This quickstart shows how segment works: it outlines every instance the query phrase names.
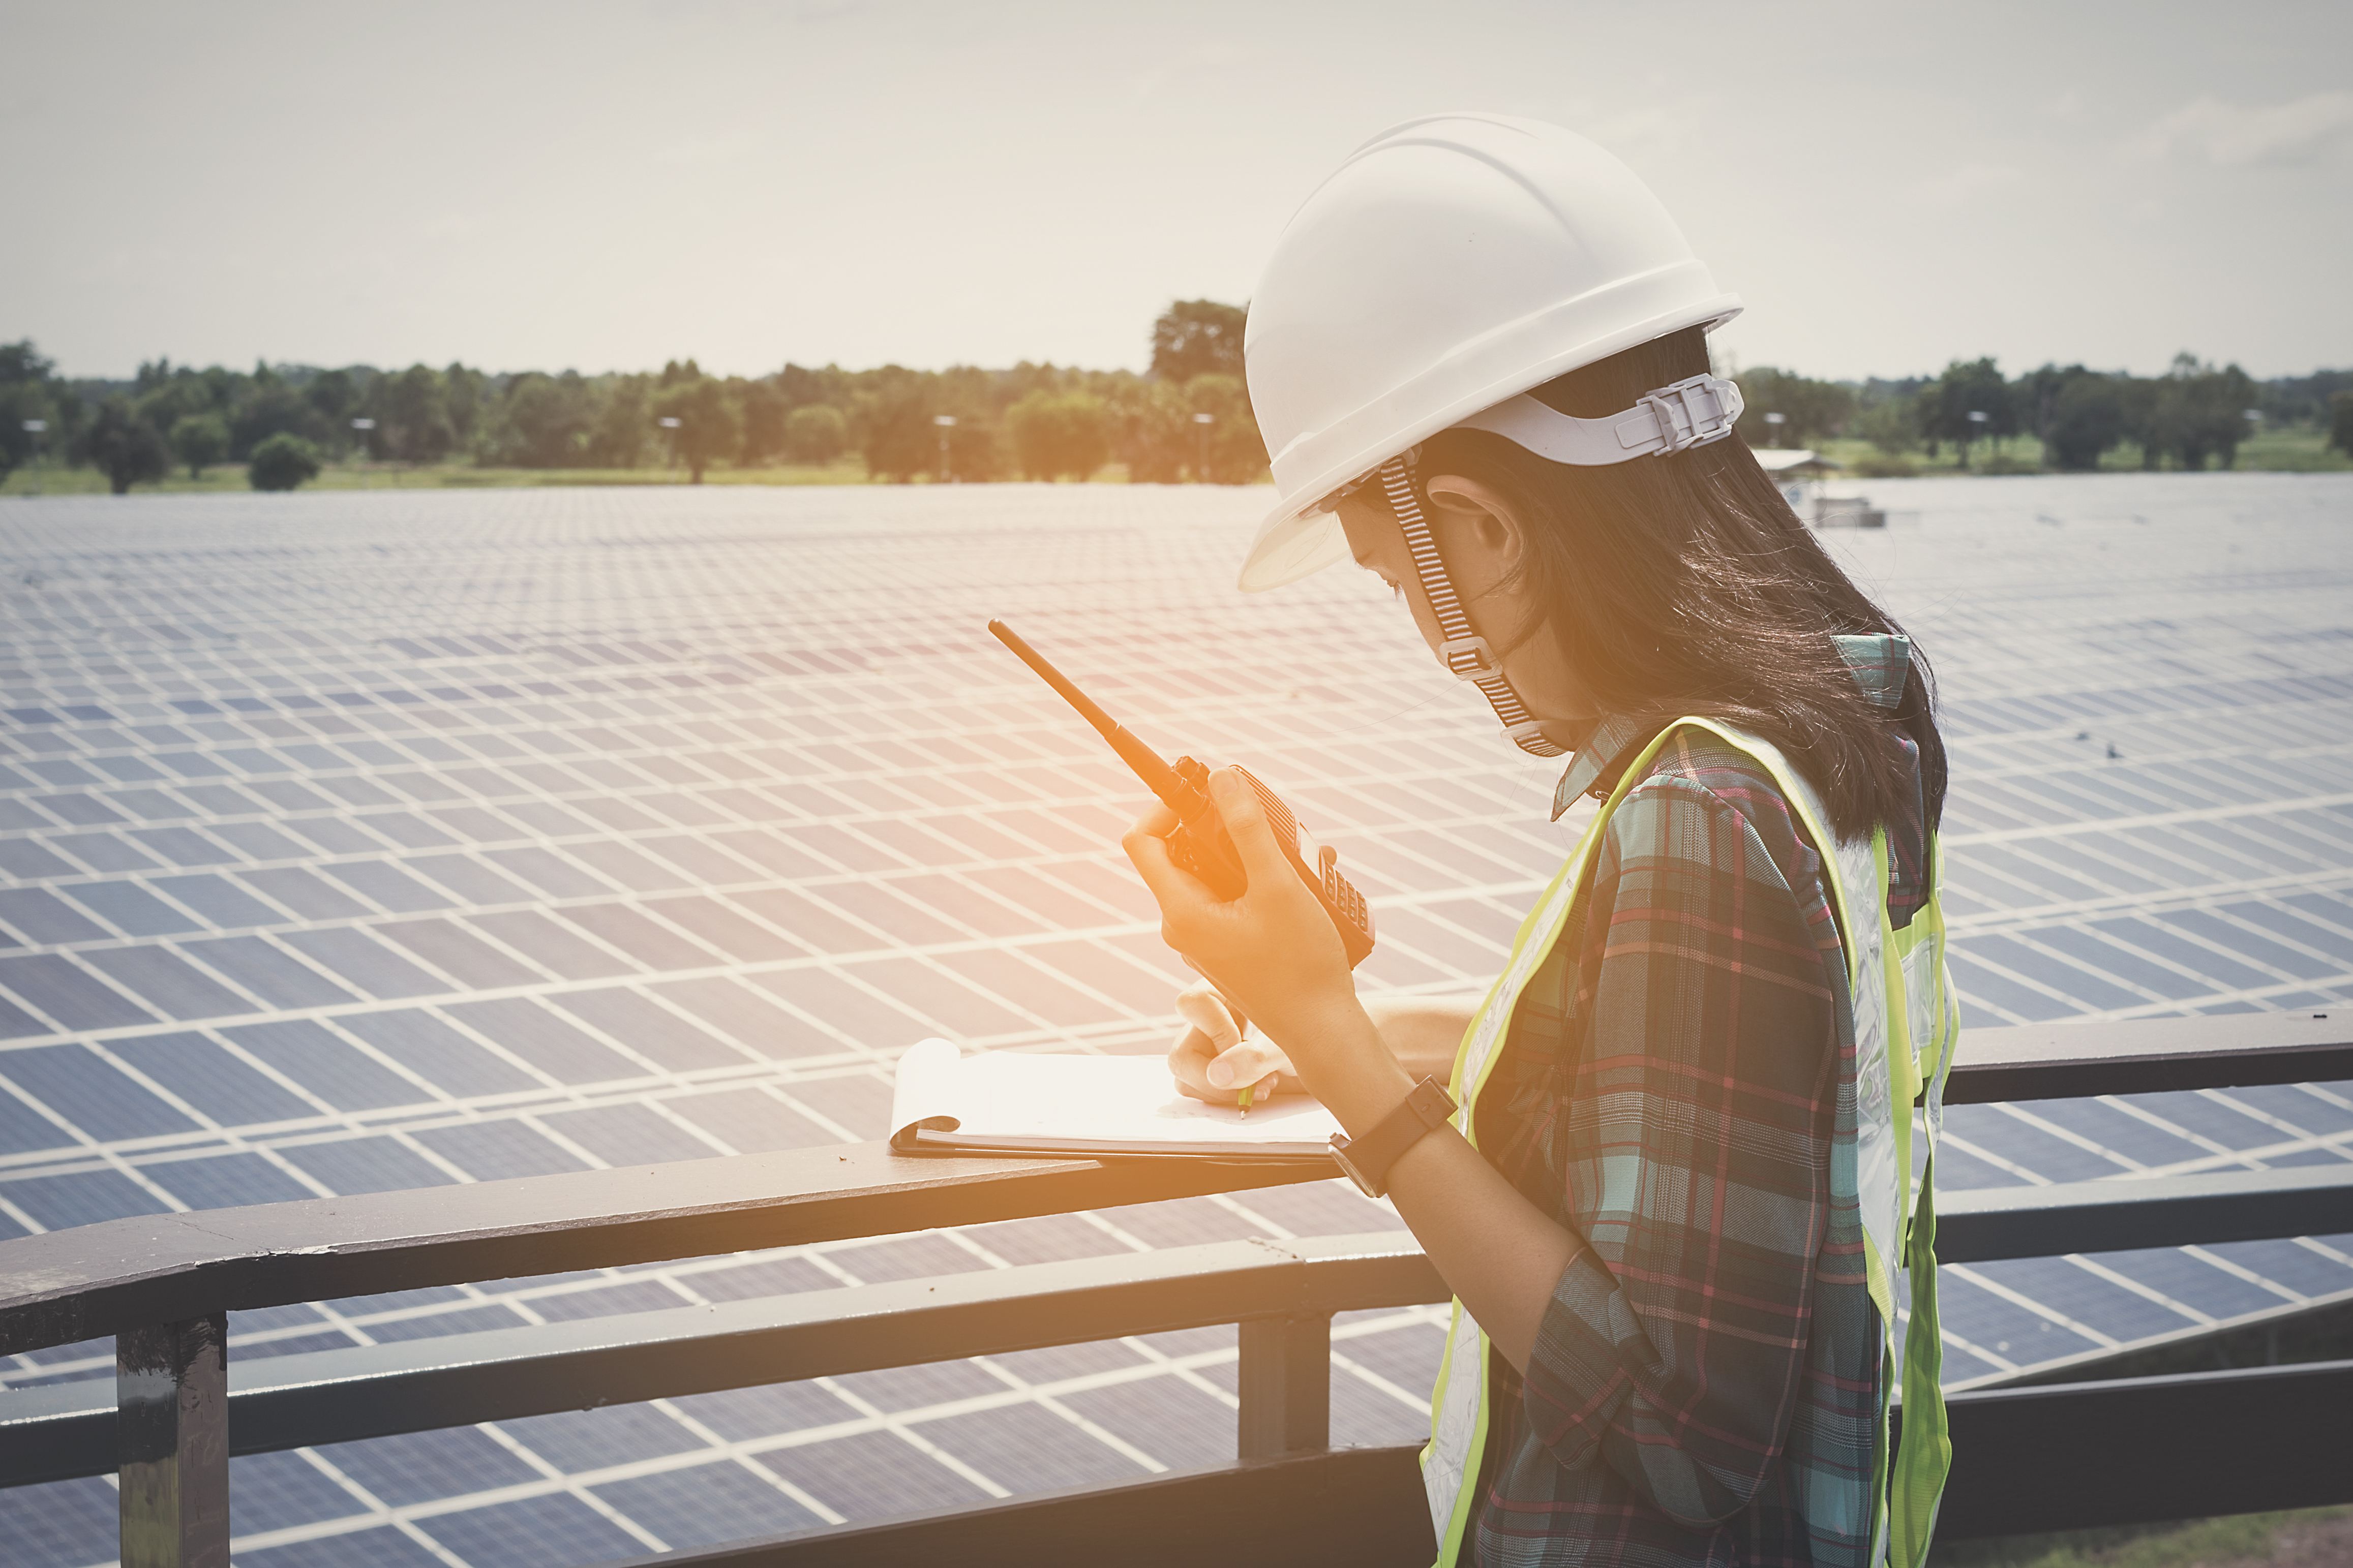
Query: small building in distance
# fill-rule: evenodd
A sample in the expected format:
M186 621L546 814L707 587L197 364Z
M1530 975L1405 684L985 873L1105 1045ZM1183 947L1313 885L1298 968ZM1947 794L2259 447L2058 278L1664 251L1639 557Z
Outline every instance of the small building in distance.
M1844 466L1811 449L1770 447L1753 450L1754 456L1801 521L1812 527L1852 527L1878 528L1886 526L1886 512L1870 508L1867 499L1858 496L1833 496L1827 494L1825 481Z

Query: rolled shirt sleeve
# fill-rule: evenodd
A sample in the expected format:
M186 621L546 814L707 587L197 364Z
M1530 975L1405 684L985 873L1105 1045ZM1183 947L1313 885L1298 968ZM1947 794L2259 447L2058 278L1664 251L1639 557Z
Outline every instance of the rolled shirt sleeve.
M1578 995L1556 999L1578 1022L1557 1074L1545 1163L1563 1216L1588 1243L1558 1279L1521 1387L1527 1428L1564 1468L1608 1465L1642 1502L1689 1526L1721 1522L1750 1503L1781 1452L1804 1389L1817 1269L1832 1217L1828 1152L1837 1065L1836 1008L1843 995L1837 934L1819 886L1820 863L1762 774L1700 781L1668 770L1647 776L1617 807L1598 851L1577 962L1565 971Z

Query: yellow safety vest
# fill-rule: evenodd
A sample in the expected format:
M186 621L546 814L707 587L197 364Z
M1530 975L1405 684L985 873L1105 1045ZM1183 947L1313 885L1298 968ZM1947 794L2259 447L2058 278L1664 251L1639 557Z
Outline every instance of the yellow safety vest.
M1460 1130L1476 1147L1478 1098L1490 1079L1521 992L1558 938L1585 882L1610 816L1674 729L1694 729L1713 734L1764 768L1778 785L1813 844L1835 875L1826 879L1850 971L1856 1063L1856 1177L1871 1293L1886 1334L1885 1369L1881 1381L1872 1563L1919 1568L1926 1557L1951 1455L1940 1386L1941 1352L1935 1291L1933 1156L1957 1028L1957 1009L1946 975L1940 858L1932 831L1925 847L1930 877L1927 900L1901 932L1887 916L1888 849L1883 826L1866 839L1838 840L1818 793L1776 746L1755 735L1705 719L1685 718L1669 727L1634 759L1517 933L1511 957L1464 1035L1451 1082ZM1441 1568L1461 1562L1489 1431L1490 1342L1456 1299L1432 1400L1432 1435L1420 1458ZM1901 1384L1905 1415L1901 1452L1890 1474L1888 1411L1891 1387ZM1914 1105L1924 1105L1928 1149L1916 1193L1911 1182Z

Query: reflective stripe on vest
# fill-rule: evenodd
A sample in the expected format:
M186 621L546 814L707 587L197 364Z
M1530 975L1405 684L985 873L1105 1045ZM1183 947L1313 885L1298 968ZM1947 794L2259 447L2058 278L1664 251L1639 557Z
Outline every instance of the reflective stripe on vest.
M1450 1083L1463 1136L1477 1146L1476 1106L1494 1068L1519 995L1561 935L1613 812L1675 730L1710 732L1764 768L1778 785L1814 847L1837 846L1822 860L1850 972L1855 1047L1856 1121L1854 1193L1864 1234L1868 1287L1885 1332L1871 1562L1921 1568L1949 1464L1935 1293L1933 1170L1946 1080L1957 1035L1957 1009L1946 975L1940 851L1929 835L1930 896L1902 932L1894 931L1886 914L1887 848L1883 828L1868 838L1839 842L1818 793L1770 742L1712 721L1686 717L1671 725L1637 755L1522 925L1506 964L1465 1033ZM1461 1562L1490 1428L1486 1406L1492 1346L1457 1298L1432 1397L1430 1438L1420 1457L1440 1568ZM1903 1387L1905 1436L1894 1475L1888 1473L1888 1405L1893 1384ZM1925 1094L1928 1146L1918 1193L1911 1190L1913 1107Z

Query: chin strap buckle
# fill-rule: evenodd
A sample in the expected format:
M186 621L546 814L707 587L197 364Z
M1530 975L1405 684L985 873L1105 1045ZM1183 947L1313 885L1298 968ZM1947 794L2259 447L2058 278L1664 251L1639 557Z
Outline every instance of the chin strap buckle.
M1490 644L1482 635L1472 634L1445 637L1439 646L1439 654L1447 669L1458 679L1476 683L1503 678L1504 670Z

